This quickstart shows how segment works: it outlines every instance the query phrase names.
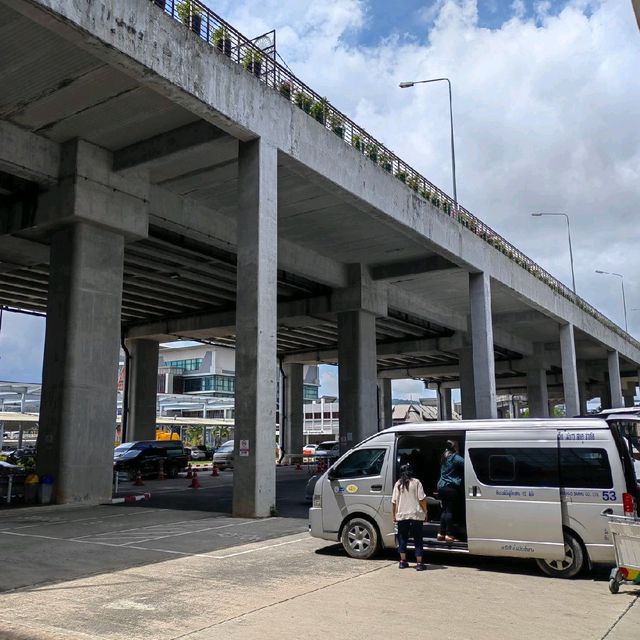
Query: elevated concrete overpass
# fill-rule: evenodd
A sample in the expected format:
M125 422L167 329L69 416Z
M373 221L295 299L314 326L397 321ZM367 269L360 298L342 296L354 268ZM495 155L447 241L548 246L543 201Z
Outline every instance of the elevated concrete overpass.
M388 423L392 378L417 377L440 383L443 393L461 387L464 418L496 416L496 388L527 391L532 415L548 415L548 386L561 388L569 414L579 413L589 397L599 396L615 407L632 400L640 359L640 344L429 182L206 8L180 22L175 1L0 0L0 304L47 313L38 466L56 477L58 502L99 501L109 496L118 349L122 338L130 356L130 435L148 438L155 422L155 377L158 341L192 338L237 346L236 440L249 440L248 456L237 456L234 514L266 516L274 500L273 435L278 357L286 376L284 419L289 452L302 446L302 362L333 362L340 367L341 439L346 448Z

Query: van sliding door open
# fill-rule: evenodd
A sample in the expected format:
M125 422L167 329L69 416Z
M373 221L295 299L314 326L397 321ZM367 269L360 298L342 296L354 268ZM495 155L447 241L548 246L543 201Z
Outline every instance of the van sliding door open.
M469 551L476 554L514 556L559 560L565 557L562 523L562 511L560 495L558 433L556 429L536 429L531 430L467 431L465 446L465 494L468 541Z

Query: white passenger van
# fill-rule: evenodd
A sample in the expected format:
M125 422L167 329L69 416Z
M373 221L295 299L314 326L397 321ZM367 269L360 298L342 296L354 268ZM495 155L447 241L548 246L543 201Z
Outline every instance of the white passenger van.
M348 555L357 558L370 558L379 548L394 548L395 541L391 502L392 490L401 464L409 461L428 494L429 511L424 530L424 549L485 555L534 558L542 571L548 575L567 578L577 575L584 567L599 563L615 564L615 556L604 513L635 515L638 489L628 449L617 432L600 418L437 422L399 425L377 433L343 455L317 482L310 511L310 532L314 537L341 542ZM448 440L455 440L465 461L464 476L458 513L459 543L437 542L440 503L435 495L440 471L440 458Z

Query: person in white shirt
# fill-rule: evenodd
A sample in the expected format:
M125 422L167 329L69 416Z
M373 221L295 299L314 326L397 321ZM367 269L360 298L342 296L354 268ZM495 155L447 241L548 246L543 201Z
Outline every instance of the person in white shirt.
M406 550L408 539L413 538L414 542L417 572L427 569L423 563L423 524L427 516L427 508L426 495L420 481L414 477L411 465L405 464L400 467L400 476L394 487L392 497L392 506L393 520L397 527L398 550L400 557L399 568L403 569L409 567L406 557Z

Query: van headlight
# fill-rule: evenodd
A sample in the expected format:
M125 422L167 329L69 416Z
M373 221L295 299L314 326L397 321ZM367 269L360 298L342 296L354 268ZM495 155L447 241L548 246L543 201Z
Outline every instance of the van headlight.
M312 506L315 508L321 508L322 506L322 494L320 493L314 493Z

